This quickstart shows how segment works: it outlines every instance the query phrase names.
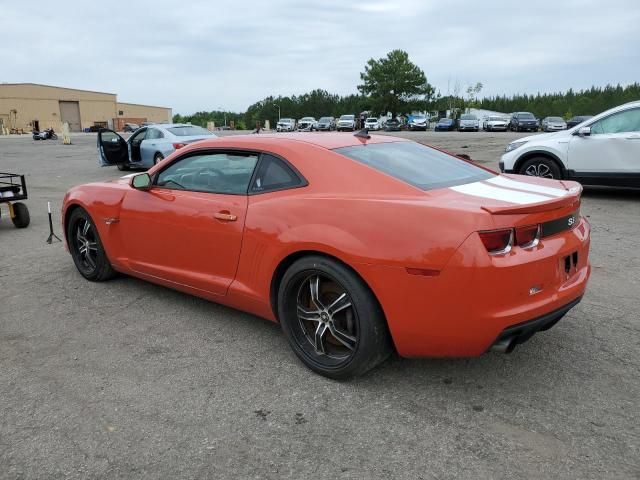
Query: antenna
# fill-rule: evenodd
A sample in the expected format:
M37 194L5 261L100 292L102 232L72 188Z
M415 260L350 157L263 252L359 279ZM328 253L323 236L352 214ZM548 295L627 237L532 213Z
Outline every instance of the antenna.
M368 132L368 128L364 128L354 134L354 136L359 138L370 139L371 137Z

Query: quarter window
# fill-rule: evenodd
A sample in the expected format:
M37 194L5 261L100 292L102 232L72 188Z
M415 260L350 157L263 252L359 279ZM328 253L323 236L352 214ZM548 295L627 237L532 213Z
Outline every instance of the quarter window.
M609 134L633 132L640 132L640 109L635 108L614 114L595 122L591 126L591 134Z
M254 153L230 152L221 152L188 156L173 163L159 174L156 180L156 185L166 189L197 191L224 194L247 194L248 186L258 159L258 155Z
M280 159L270 154L263 154L258 169L251 187L251 193L259 193L267 191L279 190L289 188L294 188L303 184L299 177L290 166Z

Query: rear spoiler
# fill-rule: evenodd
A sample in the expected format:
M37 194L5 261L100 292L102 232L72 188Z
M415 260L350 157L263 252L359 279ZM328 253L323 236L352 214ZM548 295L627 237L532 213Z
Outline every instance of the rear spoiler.
M574 205L577 207L579 206L582 187L572 187L568 189L568 194L559 198L550 199L547 201L522 205L496 206L483 206L480 208L491 214L496 215L502 215L545 212L559 209Z

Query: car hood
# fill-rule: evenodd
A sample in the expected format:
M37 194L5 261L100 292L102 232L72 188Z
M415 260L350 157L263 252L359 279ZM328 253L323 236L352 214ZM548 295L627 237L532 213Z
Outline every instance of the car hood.
M514 141L509 143L525 141L527 142L532 141L540 142L552 139L558 137L562 137L567 135L567 130L562 131L554 132L528 136L513 140Z

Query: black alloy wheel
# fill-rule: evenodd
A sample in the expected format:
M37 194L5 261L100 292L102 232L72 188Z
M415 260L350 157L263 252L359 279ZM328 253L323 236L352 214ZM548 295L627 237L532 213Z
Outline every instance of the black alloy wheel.
M306 366L318 373L331 378L339 379L361 374L373 368L387 358L392 349L384 316L378 303L370 290L355 273L342 264L332 259L318 256L309 256L296 261L286 272L281 282L278 297L278 315L284 332L293 350Z
M72 213L69 220L67 228L67 240L70 252L76 267L83 277L91 281L102 281L113 277L115 273L108 259L102 244L95 224L87 212L81 208L77 208Z

